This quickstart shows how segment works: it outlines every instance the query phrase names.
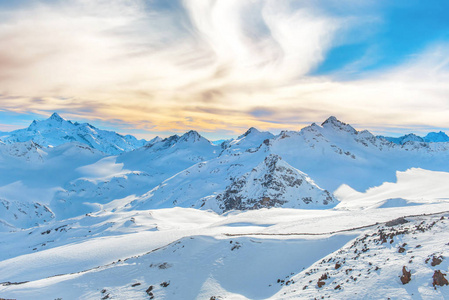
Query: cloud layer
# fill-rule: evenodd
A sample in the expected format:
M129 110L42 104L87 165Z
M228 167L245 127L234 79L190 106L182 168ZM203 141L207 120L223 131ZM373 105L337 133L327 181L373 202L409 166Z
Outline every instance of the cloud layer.
M449 104L447 44L437 43L393 67L374 72L365 72L345 79L345 70L324 76L312 75L332 48L364 37L351 35L356 27L369 29L379 19L363 13L366 7L356 7L352 14L336 14L308 2L294 1L220 0L214 1L192 0L177 1L103 0L67 0L69 1L34 2L26 7L3 8L0 17L0 101L2 110L46 115L53 111L65 112L70 117L131 124L133 128L155 132L182 131L193 128L204 132L227 129L223 134L235 134L252 125L263 129L297 129L310 122L322 120L330 115L336 115L345 121L381 131L397 128L430 125L448 129L449 121L444 114Z

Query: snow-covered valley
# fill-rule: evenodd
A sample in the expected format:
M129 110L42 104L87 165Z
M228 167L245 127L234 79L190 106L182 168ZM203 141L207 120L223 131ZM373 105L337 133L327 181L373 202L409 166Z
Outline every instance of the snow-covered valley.
M298 131L284 131L277 135L251 128L239 137L219 143L212 143L195 131L146 141L101 130L91 125L68 121L54 113L49 119L32 123L29 128L0 134L0 298L9 299L320 299L449 299L449 286L445 285L444 276L449 270L449 220L449 144L441 133L429 134L425 138L393 140L357 130L332 116L320 125L313 124ZM402 284L403 268L411 273L410 282ZM434 286L434 274L439 282Z

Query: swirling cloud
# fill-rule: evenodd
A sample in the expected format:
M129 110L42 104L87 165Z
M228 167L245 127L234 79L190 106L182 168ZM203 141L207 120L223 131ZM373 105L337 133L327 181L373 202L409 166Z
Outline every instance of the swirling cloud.
M353 36L354 28L365 28L370 31L369 25L381 21L367 12L366 5L360 8L352 0L345 3L354 9L349 13L333 13L317 5L302 1L248 0L224 0L208 1L198 0L168 1L118 0L108 1L69 0L65 1L37 1L27 6L3 7L0 13L0 103L3 110L34 113L46 115L53 111L65 112L69 117L131 124L128 131L135 129L145 130L151 133L181 131L195 129L205 132L218 131L225 135L239 133L251 125L269 130L298 129L308 123L333 115L361 126L383 130L390 128L433 125L449 128L442 112L447 106L447 60L441 59L448 48L441 42L396 66L391 66L379 72L369 72L347 79L342 74L313 75L313 71L324 61L329 50L339 45L360 40L362 36Z

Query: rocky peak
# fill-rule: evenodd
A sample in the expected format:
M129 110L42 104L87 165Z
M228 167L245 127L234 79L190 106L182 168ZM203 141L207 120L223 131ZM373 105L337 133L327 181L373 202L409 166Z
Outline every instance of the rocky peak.
M29 128L35 127L37 125L37 121L35 120L33 120L31 124L30 123Z
M249 172L240 177L233 180L223 193L217 195L216 199L223 212L234 209L241 210L247 210L263 208L275 207L302 208L307 206L314 207L319 207L326 206L337 202L329 192L320 188L305 174L291 166L278 155L270 154L257 166Z
M437 132L431 132L427 134L424 138L424 141L427 142L449 142L449 136L445 133L441 131Z
M424 139L412 133L410 134L405 135L402 139L401 144L403 144L410 141L423 142L424 142Z
M322 123L321 126L324 128L331 128L335 130L339 130L344 131L351 133L356 134L357 132L352 126L343 122L339 120L334 116L331 116Z
M412 133L399 137L395 137L379 136L378 137L386 140L393 143L401 145L408 144L412 144L415 142L422 143L426 141L423 138Z
M242 135L237 138L240 139L250 135L255 134L262 133L259 130L254 127L249 128L243 135Z
M163 145L160 147L165 148L166 148L170 147L178 142L180 138L181 137L175 134L162 140L158 142L152 143L153 144L148 143L145 147L149 148L157 145L159 144Z
M155 137L149 141L148 141L147 145L152 145L156 143L161 142L163 139L161 137L157 136Z
M363 130L363 131L358 132L358 136L362 138L375 138L375 137L371 132L367 130Z
M60 127L73 125L74 124L69 121L67 121L62 118L59 114L55 113L53 113L50 117L44 120L39 121L35 120L31 123L27 129L29 131L36 131L46 130L50 128L58 128Z
M49 120L53 120L59 122L65 121L64 120L60 115L55 112L50 116Z
M190 142L194 143L195 142L201 141L199 140L204 139L197 131L191 130L181 136L180 139L180 141Z

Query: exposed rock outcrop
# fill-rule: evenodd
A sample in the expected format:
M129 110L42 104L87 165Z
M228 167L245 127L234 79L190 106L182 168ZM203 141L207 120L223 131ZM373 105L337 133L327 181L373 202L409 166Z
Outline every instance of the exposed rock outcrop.
M402 272L402 277L401 275L400 279L402 283L402 284L406 284L410 282L411 280L411 271L408 271L406 267L404 266L403 265Z
M236 179L227 187L225 191L217 196L216 199L223 211L235 210L247 210L274 207L302 208L307 206L316 207L330 206L338 202L329 192L318 187L307 175L292 167L287 163L278 155L270 154L255 168L251 171Z
M434 287L439 286L449 285L449 283L447 279L445 277L446 274L442 273L440 270L436 270L434 273L433 277L432 275L433 281L433 285Z

